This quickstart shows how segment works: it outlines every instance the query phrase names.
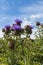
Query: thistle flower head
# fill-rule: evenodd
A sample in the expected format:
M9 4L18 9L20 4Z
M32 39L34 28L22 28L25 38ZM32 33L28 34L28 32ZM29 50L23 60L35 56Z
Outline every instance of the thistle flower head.
M5 25L6 30L7 29L10 29L12 27L9 25Z
M40 22L36 22L36 25L39 26L40 24Z
M21 30L21 27L19 25L15 25L11 28L14 30Z
M10 33L11 29L11 26L9 25L5 25L4 30L5 28L5 34L6 34Z
M17 25L21 25L22 21L18 19L15 20L15 21Z
M29 25L26 25L25 27L25 31L29 34L33 33L32 32L33 27Z
M29 25L27 25L26 24L25 29L33 29L33 27Z
M20 35L21 31L21 26L17 25L14 25L12 28L14 32L15 35Z

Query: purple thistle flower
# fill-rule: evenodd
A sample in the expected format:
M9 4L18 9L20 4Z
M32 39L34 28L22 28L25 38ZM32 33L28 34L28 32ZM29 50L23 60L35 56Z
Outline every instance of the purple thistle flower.
M5 25L4 30L5 28L5 34L7 34L11 32L11 26L9 25Z
M14 30L21 30L21 26L17 25L15 25L11 28Z
M22 21L18 19L16 19L15 22L18 23L22 23Z
M9 25L5 25L6 30L7 29L10 29L12 27Z
M21 25L22 21L18 19L15 20L15 21L17 25Z
M12 28L14 32L15 35L20 35L21 33L21 26L17 25L14 25Z

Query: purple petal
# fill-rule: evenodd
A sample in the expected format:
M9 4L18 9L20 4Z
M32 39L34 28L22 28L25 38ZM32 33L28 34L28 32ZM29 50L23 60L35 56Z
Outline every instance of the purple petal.
M18 23L22 23L22 21L18 19L16 19L15 22Z
M15 30L20 30L21 28L21 26L17 25L15 25L11 28Z
M9 25L5 25L5 28L10 28L12 26Z

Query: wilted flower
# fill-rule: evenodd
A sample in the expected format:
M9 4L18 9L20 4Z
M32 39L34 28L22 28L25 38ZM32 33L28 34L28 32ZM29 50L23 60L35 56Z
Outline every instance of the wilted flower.
M16 24L21 26L22 21L18 19L15 20Z
M12 41L9 41L8 44L8 46L10 49L14 49L14 43L16 42Z
M29 25L26 25L25 27L25 31L29 34L33 33L32 32L33 27Z
M39 26L40 24L40 22L36 22L36 25Z

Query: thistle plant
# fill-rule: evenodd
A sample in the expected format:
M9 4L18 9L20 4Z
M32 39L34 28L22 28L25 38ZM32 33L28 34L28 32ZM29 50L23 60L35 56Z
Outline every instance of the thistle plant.
M30 35L32 34L32 29L33 29L33 27L29 25L26 25L23 29L21 25L22 24L22 21L18 19L16 19L14 24L12 24L12 26L9 25L5 25L4 28L2 30L4 34L2 41L0 41L2 43L3 42L2 46L0 45L1 49L2 50L3 47L4 52L3 51L1 52L0 50L0 54L2 54L4 59L5 59L6 61L2 61L5 62L6 64L8 64L8 65L34 65L34 62L38 62L41 63L42 65L43 61L41 61L41 59L43 56L40 54L40 50L43 55L42 48L41 47L43 47L43 44L42 44L43 42L42 38L40 37L41 40L37 39L34 40L30 38ZM39 22L37 22L37 26L40 27L40 23ZM24 37L22 38L21 37L23 34L25 35L26 34L26 37L25 38ZM41 24L41 27L42 27L42 24ZM37 57L38 57L38 60L37 60ZM37 28L39 30L39 28ZM42 43L41 40L42 40ZM39 58L40 58L40 61ZM42 29L42 28L41 28ZM3 52L3 53L2 53ZM36 59L35 58L36 58ZM43 60L43 59L42 60Z

